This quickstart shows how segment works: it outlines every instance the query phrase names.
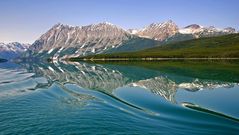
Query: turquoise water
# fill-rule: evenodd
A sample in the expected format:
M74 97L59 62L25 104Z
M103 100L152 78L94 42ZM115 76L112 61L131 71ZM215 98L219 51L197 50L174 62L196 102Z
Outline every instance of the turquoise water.
M201 62L197 63L187 62L165 62L143 63L74 63L58 62L56 63L39 63L23 64L1 63L0 66L0 134L144 134L190 134L218 134L239 134L239 63L215 62Z

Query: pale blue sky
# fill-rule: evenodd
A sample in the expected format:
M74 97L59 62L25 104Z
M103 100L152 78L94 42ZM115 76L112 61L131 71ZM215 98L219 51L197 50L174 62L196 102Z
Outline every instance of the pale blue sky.
M171 19L181 27L195 23L206 26L210 26L213 25L220 28L231 26L238 29L239 19L239 0L0 0L0 42L11 42L15 41L32 43L51 27L57 23L62 23L72 25L86 25L105 21L113 23L126 29L131 28L141 28L153 22L162 22Z

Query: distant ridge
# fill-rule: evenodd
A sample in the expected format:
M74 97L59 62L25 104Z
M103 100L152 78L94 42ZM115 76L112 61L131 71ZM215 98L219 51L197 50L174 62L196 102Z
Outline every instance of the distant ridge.
M0 58L9 59L7 60L11 59L21 56L21 54L27 51L30 45L31 44L26 44L15 42L11 42L13 43L4 44L6 43L0 43Z

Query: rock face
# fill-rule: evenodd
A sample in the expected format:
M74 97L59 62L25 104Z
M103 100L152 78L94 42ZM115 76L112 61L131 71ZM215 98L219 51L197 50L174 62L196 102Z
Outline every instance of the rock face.
M121 48L122 51L131 51L129 50L124 50L124 47L130 48L126 46L133 46L139 44L139 46L134 48L136 50L148 48L156 45L156 42L152 40L146 39L145 40L147 44L144 46L140 46L143 42L140 42L145 38L140 38L112 24L106 22L102 23L85 26L79 27L74 27L62 24L58 24L52 27L49 31L44 34L37 40L33 44L30 48L31 52L35 53L35 55L43 54L50 55L54 57L71 56L82 56L86 55L104 53L117 51L116 47L117 48Z
M138 30L132 30L132 34L139 35L137 36L143 37L150 38L155 40L162 41L176 34L177 32L178 34L179 29L178 27L173 21L169 20L169 21L162 23L154 23L148 26L143 29L136 31Z
M29 48L30 44L23 44L16 42L12 42L14 43L3 44L5 43L0 43L0 58L9 59L7 60L12 59L18 57L23 53Z

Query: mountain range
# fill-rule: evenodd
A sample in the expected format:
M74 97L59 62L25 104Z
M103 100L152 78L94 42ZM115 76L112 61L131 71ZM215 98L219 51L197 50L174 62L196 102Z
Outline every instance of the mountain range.
M77 57L98 54L104 54L120 52L127 52L138 51L174 42L182 41L200 38L205 37L211 37L230 34L237 33L235 29L230 27L223 29L219 29L212 26L208 27L205 27L195 24L190 25L180 29L173 21L170 20L162 23L153 23L146 27L141 29L132 29L126 30L110 23L106 22L84 26L72 26L60 24L55 25L45 33L31 45L27 45L18 43L0 44L0 57L5 58L14 58L20 56L20 54L24 54L20 57L28 57L49 58L58 59L60 58Z

